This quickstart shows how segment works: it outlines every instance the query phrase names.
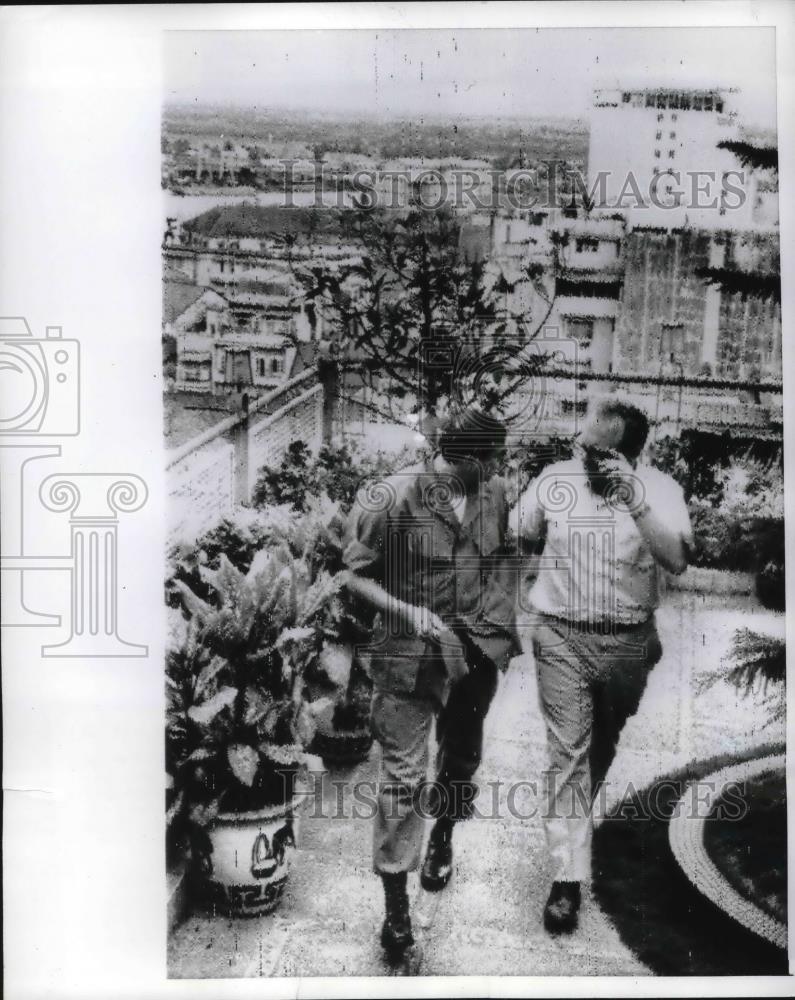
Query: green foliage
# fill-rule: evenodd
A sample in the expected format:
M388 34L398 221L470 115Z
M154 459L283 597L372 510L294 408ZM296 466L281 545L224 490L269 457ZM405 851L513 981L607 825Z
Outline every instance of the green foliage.
M206 547L194 553L181 552L181 565L190 571L171 576L171 631L166 668L168 699L166 743L169 790L169 838L172 849L187 849L200 865L208 844L204 828L220 811L249 811L288 797L314 734L317 714L342 702L349 688L353 643L366 641L369 633L342 591L341 561L344 521L338 504L323 496L310 501L300 520L287 506L226 521L202 541ZM240 566L236 566L218 546L228 544Z
M201 575L201 567L217 570L221 554L225 555L232 565L244 573L248 572L255 554L269 541L273 531L260 520L239 508L234 518L225 518L215 527L200 537L194 545L180 543L174 547L169 555L166 583L166 603L171 607L181 607L181 595L175 584L180 581L188 585L198 596L208 601L211 589Z
M784 640L755 632L747 628L735 629L731 650L720 668L703 676L698 687L702 691L708 690L720 681L729 683L745 697L760 693L770 709L768 724L782 720L785 713L786 661L786 645Z
M298 512L305 512L313 499L324 495L340 505L340 510L345 513L350 509L357 491L364 482L391 474L397 468L409 460L405 452L394 455L377 454L368 456L357 454L346 444L338 446L324 445L314 458L305 442L298 440L292 442L280 464L276 468L265 467L261 470L253 491L252 502L256 508L267 508L273 505L286 505Z
M674 478L682 488L688 501L693 497L719 502L722 497L721 475L732 459L732 440L730 434L716 435L698 435L684 434L679 437L667 435L654 442L653 465Z
M523 340L530 339L551 312L554 285L549 276L559 263L557 248L553 248L548 266L537 261L514 263L510 276L497 261L471 261L461 251L461 223L447 205L434 210L411 208L401 212L361 207L340 213L339 229L354 251L350 261L332 272L307 253L307 240L297 233L287 234L284 243L291 270L317 315L322 315L345 373L361 378L373 391L386 390L391 398L415 406L420 400L427 412L434 413L438 403L452 396L491 406L502 405L500 386L509 380L516 353L516 323L523 327ZM533 315L525 302L515 316L506 314L507 294L520 282L532 290L541 307L538 315ZM488 361L471 365L461 353L480 353L483 343L488 343ZM441 340L454 341L460 350L431 350Z
M784 496L782 456L780 451L758 458L750 448L738 456L736 445L729 436L711 436L695 435L678 439L667 437L655 443L654 464L674 477L683 488L688 505L694 537L693 565L745 572L757 573L757 593L764 606L777 610L784 610Z
M778 150L774 147L759 147L744 141L725 140L718 143L718 147L730 151L739 159L743 166L753 169L778 171Z
M252 493L252 502L255 507L260 508L272 505L287 505L298 511L304 510L305 500L314 482L312 474L312 455L308 446L303 440L294 440L289 446L279 466L275 468L264 467L259 476Z

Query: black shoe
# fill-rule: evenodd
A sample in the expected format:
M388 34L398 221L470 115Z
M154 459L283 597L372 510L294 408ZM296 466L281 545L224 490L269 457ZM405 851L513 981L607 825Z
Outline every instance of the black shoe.
M581 903L581 891L579 882L561 882L557 881L552 884L551 890L544 911L544 925L547 931L554 934L563 933L570 933L577 927L578 919L578 913Z
M394 874L381 874L384 886L386 915L381 934L381 943L385 950L388 960L393 964L401 961L405 952L414 942L409 913L409 903L406 889L407 877L405 872Z
M452 843L452 824L442 823L437 823L432 830L424 863L421 872L420 882L425 891L434 892L439 891L445 888L451 878L453 858Z

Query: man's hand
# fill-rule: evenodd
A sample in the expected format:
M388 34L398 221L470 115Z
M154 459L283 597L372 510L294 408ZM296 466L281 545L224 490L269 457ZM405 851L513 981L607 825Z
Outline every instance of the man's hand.
M611 505L620 504L626 507L655 558L665 569L674 574L681 574L687 568L688 551L681 532L669 528L665 510L654 511L646 501L645 491L639 478L629 463L623 456L612 454L600 462L600 472L611 480L608 495Z
M642 504L644 499L644 491L639 479L627 459L618 452L611 452L609 458L602 459L599 463L599 470L608 480L609 486L606 492L613 504L619 503L627 507L631 512Z
M408 606L406 616L415 633L422 639L438 641L445 627L440 617L426 607L416 606Z

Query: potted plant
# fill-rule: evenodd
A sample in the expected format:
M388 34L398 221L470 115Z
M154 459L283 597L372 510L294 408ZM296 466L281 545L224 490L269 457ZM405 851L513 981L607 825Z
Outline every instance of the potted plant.
M365 759L371 749L370 710L372 687L363 652L372 635L371 624L372 614L341 586L324 606L320 620L323 642L309 668L308 678L328 699L316 719L316 730L312 750L320 756L326 765L351 765ZM314 573L323 570L336 574L344 573L343 553L345 524L340 503L324 495L306 499L305 514L299 519L285 520L283 509L271 509L268 514L275 522L286 526L285 541L295 556L305 561Z
M319 714L313 748L327 766L351 766L364 760L368 757L373 741L370 725L370 708L372 692L372 683L360 657L353 657L350 664L348 683L334 702L331 710Z
M341 577L321 569L315 572L282 541L260 550L244 574L221 553L216 571L199 565L202 581L211 591L206 601L181 580L173 581L187 616L183 629L175 628L168 659L167 769L171 777L168 830L173 851L182 851L188 857L193 889L236 915L270 912L280 901L288 874L289 848L295 844L296 782L314 733L316 714L328 705L333 683L320 666L327 642L323 624L325 609L340 587Z

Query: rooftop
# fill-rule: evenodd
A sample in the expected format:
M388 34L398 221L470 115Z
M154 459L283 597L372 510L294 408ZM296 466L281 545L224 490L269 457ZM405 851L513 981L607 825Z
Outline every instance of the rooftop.
M163 303L163 324L172 324L186 309L200 298L206 289L196 285L184 279L179 280L166 276L172 272L166 271L162 285Z
M234 396L214 396L204 393L178 392L164 393L164 433L166 450L173 451L239 410L239 403Z
M329 209L298 206L293 207L253 204L248 201L236 204L216 206L184 222L184 229L209 238L268 237L311 235L316 239L336 242L342 229L338 213Z

